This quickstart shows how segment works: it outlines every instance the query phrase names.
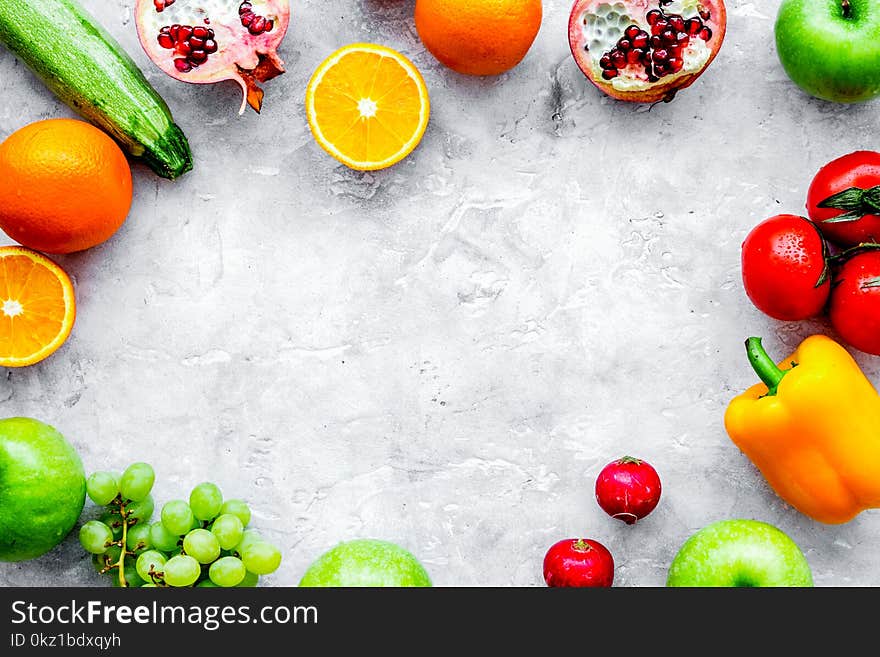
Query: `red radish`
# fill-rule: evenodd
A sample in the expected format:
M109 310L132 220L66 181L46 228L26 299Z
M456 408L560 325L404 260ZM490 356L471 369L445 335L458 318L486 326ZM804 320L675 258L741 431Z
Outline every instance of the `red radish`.
M549 548L543 560L543 576L548 587L612 587L614 575L614 560L609 550L601 543L592 539L569 538L558 541Z
M607 464L600 472L596 480L595 493L598 504L609 515L630 525L652 512L659 502L661 491L661 481L655 469L646 461L628 456L624 456Z

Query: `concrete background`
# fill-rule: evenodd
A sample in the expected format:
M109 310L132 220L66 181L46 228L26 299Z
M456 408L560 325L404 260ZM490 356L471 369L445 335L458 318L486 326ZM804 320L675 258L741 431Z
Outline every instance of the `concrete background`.
M880 585L880 513L869 510L843 526L822 526L782 503L724 433L721 416L730 398L756 381L744 357L743 338L758 334L780 359L812 332L833 333L826 321L783 323L764 317L745 297L740 278L740 243L753 224L777 212L803 213L807 186L820 165L851 150L878 147L878 103L843 107L808 98L790 83L777 61L772 36L777 0L730 0L728 35L718 57L699 81L670 103L651 107L614 101L599 93L576 68L566 39L569 0L546 0L543 25L532 50L517 68L496 78L467 78L445 69L421 46L412 22L412 0L294 0L292 26L280 51L290 70L267 85L264 112L239 115L236 85L191 86L166 77L143 55L130 17L133 1L85 0L85 4L127 48L171 107L194 148L196 170L171 183L134 162L135 199L126 224L107 244L58 259L75 280L79 316L69 341L52 357L27 369L0 371L0 416L30 415L54 425L76 445L88 472L149 460L157 470L157 507L207 478L253 506L255 527L283 548L283 566L264 585L294 586L311 560L342 539L373 537L399 542L420 557L438 586L542 586L542 555L555 540L581 535L603 541L616 558L615 586L662 586L673 554L690 533L716 519L747 516L776 524L804 549L818 586ZM333 49L353 41L381 42L409 55L427 78L433 111L424 141L410 157L385 172L357 173L337 164L314 143L304 116L304 91L312 71ZM633 527L611 519L596 505L592 487L602 465L627 453L655 465L665 486L659 508ZM6 51L0 50L0 139L32 120L73 115ZM102 585L73 535L40 560L0 566L1 585ZM853 351L868 376L880 383L880 359Z

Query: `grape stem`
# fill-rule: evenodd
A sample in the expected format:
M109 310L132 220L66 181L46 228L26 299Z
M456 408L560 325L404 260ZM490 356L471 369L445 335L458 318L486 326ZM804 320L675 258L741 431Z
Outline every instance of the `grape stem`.
M124 501L120 501L120 506L119 510L122 521L121 550L119 559L117 563L119 582L121 587L127 587L127 582L124 573L124 562L127 551L127 532L128 522L126 514L125 505Z

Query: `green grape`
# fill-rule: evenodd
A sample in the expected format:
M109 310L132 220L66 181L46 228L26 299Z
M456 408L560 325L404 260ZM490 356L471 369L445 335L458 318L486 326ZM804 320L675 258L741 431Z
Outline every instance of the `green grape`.
M196 586L199 587L218 587L218 585L213 582L209 579L203 579L198 582Z
M252 572L258 575L265 575L274 572L280 565L282 556L280 551L276 546L264 541L256 541L246 546L243 550L241 558L248 571Z
M247 574L247 570L241 560L235 557L223 557L212 563L209 569L209 578L217 585L221 587L234 587L238 586Z
M246 547L252 543L259 542L263 540L260 534L256 530L250 529L245 529L239 542L234 549L240 555Z
M167 560L164 554L156 550L149 550L142 553L136 560L136 569L138 574L144 581L151 582L152 578L150 574L151 569L156 574L161 574L164 566Z
M137 571L136 566L133 560L127 559L123 569L124 577L128 587L141 587L145 582L140 576ZM107 573L109 574L114 587L121 587L119 576L118 569L113 569Z
M205 529L198 528L192 530L184 537L183 544L183 548L185 553L193 557L201 564L207 564L213 562L219 557L220 549L220 545L216 536L211 532Z
M105 524L97 520L90 520L82 525L79 534L79 539L82 546L86 551L92 554L102 554L107 551L114 539L112 530Z
M178 546L179 536L173 534L167 530L160 520L150 524L150 532L149 536L151 545L156 549L161 551L168 552L173 550Z
M191 556L187 555L178 555L169 559L164 566L164 573L165 583L170 586L177 587L188 587L195 583L198 579L201 573L201 567L197 560Z
M95 569L99 572L118 563L121 553L121 547L112 544L105 553L97 555L93 555L93 562Z
M108 472L99 471L91 474L86 481L86 491L89 498L96 504L100 506L105 506L114 500L119 493L119 486L116 478L113 474Z
M220 512L223 505L223 497L220 489L214 484L210 482L203 482L193 488L190 495L189 503L196 518L205 521L215 518Z
M173 500L166 503L163 507L161 513L161 520L168 532L180 536L187 534L192 528L194 516L190 507L184 500Z
M228 514L222 514L215 519L210 530L218 539L221 549L226 550L230 550L239 544L243 536L244 530L243 524L238 516L226 513Z
M241 521L243 526L245 527L249 524L251 517L251 511L248 505L243 500L237 499L228 499L223 504L220 510L220 514L232 514L238 516Z
M122 533L122 523L121 516L117 513L113 513L108 510L103 513L99 516L98 520L108 526L111 530L113 534L114 540L120 540Z
M250 588L258 586L259 577L257 574L250 572L246 572L245 576L242 581L236 586L242 588Z
M126 506L127 519L132 520L137 520L139 523L146 524L151 520L154 510L154 501L152 496L148 494L145 498Z
M119 484L120 491L123 499L138 502L145 499L152 489L155 478L155 474L153 468L147 463L140 462L132 464L125 470L120 479Z
M127 530L126 543L128 550L137 554L151 547L150 534L150 525L138 523Z

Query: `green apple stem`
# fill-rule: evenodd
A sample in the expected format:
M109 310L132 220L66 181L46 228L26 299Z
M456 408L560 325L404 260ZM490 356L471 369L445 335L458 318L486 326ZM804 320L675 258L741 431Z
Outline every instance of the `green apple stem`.
M851 18L852 14L852 8L849 0L841 0L841 5L843 12L844 18Z

